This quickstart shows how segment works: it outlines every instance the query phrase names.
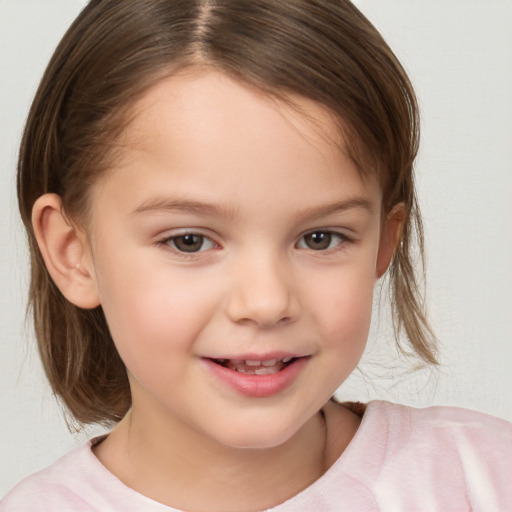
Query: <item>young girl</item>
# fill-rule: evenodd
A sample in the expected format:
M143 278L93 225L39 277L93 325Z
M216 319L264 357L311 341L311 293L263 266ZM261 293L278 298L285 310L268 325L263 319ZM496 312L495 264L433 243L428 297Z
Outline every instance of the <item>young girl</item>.
M421 248L421 221L416 206L412 170L418 143L416 100L407 76L379 34L352 4L342 0L217 0L91 0L62 40L46 72L29 115L20 153L18 192L21 212L29 237L32 259L31 303L41 357L54 390L79 422L118 424L108 435L93 440L17 486L1 503L1 511L205 511L512 510L512 427L502 420L455 408L413 409L385 402L337 404L330 398L357 365L367 340L375 282L389 272L397 331L405 331L412 350L425 362L436 364L436 346L422 310L412 263L414 241Z

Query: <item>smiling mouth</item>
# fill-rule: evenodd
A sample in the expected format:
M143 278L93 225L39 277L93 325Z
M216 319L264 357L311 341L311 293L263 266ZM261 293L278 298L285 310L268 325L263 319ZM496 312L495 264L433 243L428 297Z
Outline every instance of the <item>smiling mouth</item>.
M258 360L246 360L224 359L210 359L215 363L223 367L233 371L249 375L271 375L279 372L297 360L299 358L293 357L286 357L282 359Z

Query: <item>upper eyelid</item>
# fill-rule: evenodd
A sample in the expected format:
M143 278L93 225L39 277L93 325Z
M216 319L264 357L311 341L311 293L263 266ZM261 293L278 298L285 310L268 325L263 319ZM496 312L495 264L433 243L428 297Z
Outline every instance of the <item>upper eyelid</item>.
M162 247L174 254L175 256L185 260L191 260L203 257L210 251L221 248L220 244L213 238L197 231L182 231L176 234L171 234L161 237L156 240L155 245ZM191 251L182 251L172 243L176 239L189 235L193 235L201 237L209 241L213 245L205 250Z
M164 242L181 236L192 235L197 235L208 239L218 246L223 245L218 241L219 237L214 233L212 234L209 229L199 228L190 228L176 228L169 230L165 233L157 237L157 242ZM295 245L304 237L310 234L318 232L330 233L338 236L345 240L349 241L356 237L355 236L352 230L348 228L320 227L322 228L317 228L309 229L300 233L295 239Z
M329 228L318 228L310 229L301 233L298 238L299 239L310 234L315 233L328 233L332 234L337 235L343 238L350 239L353 237L351 230L347 228L341 229L343 228L333 228L327 227Z
M174 233L173 231L169 232L169 231L157 236L155 242L158 245L169 245L170 240L176 239L180 237L190 235L194 235L199 236L210 241L214 246L219 247L221 246L216 237L205 233L201 230L197 228L192 229L184 228L182 229L177 229Z
M328 228L322 228L316 229L309 230L301 234L296 240L294 244L295 249L308 251L312 250L316 253L329 253L338 251L354 241L354 238L346 234L338 229ZM304 242L305 237L314 233L328 233L335 236L339 238L339 242L334 247L323 249L314 250L310 248L306 247L299 247Z
M201 237L212 239L210 240L215 241L215 234L213 234L208 230L201 228L173 228L165 231L161 234L156 236L160 239L168 239L177 238L181 236L192 235L203 236Z

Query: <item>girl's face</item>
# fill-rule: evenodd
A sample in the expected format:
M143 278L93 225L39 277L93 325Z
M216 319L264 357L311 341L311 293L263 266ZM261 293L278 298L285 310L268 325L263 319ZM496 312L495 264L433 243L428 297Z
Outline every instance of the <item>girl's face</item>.
M233 447L272 447L289 439L323 406L358 363L367 339L375 278L385 269L390 250L381 244L381 194L376 182L362 182L352 161L332 142L337 130L326 111L309 101L294 97L306 116L216 72L181 73L156 85L137 105L135 119L126 131L120 164L92 187L90 232L92 276L114 340L129 373L134 415L193 431L206 438Z

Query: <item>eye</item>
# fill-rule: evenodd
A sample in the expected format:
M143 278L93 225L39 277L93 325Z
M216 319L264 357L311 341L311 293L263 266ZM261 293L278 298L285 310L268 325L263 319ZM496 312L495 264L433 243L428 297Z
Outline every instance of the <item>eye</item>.
M211 249L215 247L214 241L203 235L191 233L180 235L167 238L163 243L169 245L178 252L187 253L192 253L199 252Z
M307 233L301 238L297 244L297 247L301 249L308 249L316 251L325 251L336 247L348 239L341 234L334 232L325 230L323 231L315 231Z

